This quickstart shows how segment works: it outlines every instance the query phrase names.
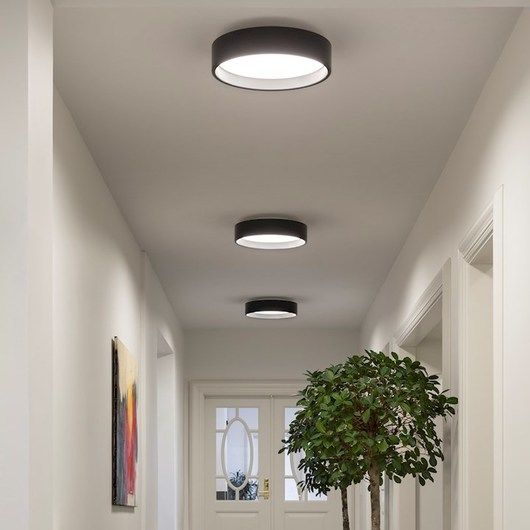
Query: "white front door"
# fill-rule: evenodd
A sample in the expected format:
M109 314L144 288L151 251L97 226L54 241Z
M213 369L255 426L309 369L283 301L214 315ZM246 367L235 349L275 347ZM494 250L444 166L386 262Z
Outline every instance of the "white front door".
M276 493L273 509L273 530L329 530L342 528L342 522L340 500L340 494L335 491L331 492L326 496L319 496L302 489L296 485L304 478L298 467L301 455L277 454L282 447L281 439L285 439L290 424L297 410L295 398L273 398L273 474Z
M270 530L270 500L265 493L265 481L271 478L271 437L270 433L271 417L270 400L260 398L222 398L224 399L206 399L205 416L204 492L205 496L205 530Z
M324 530L341 527L340 508L340 495L333 491L326 497L319 497L299 488L296 484L303 478L297 468L299 456L279 454L288 426L296 411L296 398L253 398L207 398L205 409L204 499L205 519L205 530Z

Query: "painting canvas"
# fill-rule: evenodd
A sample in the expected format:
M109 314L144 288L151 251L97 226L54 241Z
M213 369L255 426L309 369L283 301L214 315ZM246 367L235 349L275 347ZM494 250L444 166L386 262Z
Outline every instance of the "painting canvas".
M113 380L113 474L112 481L113 505L136 507L138 449L138 429L137 416L138 412L137 397L137 387L138 369L136 359L116 336L112 342Z

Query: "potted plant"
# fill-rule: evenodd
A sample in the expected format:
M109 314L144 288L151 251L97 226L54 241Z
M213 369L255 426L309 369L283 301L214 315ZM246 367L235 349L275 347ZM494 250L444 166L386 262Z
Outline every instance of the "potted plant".
M442 439L437 435L435 420L440 417L446 418L454 414L457 398L448 396L439 390L439 376L428 374L421 363L408 357L400 358L394 353L388 356L381 352L367 351L365 355L351 357L342 364L334 365L324 370L307 373L308 386L300 392L299 410L290 426L282 451L301 454L299 468L305 477L300 486L318 494L327 494L332 488L341 491L343 530L350 530L347 500L347 487L367 479L371 501L371 530L380 530L380 489L384 476L398 483L407 475L415 476L423 487L428 479L432 481L438 461L443 460Z
M239 495L239 500L255 500L258 495L258 481L249 480L244 487L240 490ZM242 485L246 482L246 474L239 470L230 475L230 484L236 487L240 487ZM228 500L235 500L236 496L236 491L228 486L228 494L227 496Z

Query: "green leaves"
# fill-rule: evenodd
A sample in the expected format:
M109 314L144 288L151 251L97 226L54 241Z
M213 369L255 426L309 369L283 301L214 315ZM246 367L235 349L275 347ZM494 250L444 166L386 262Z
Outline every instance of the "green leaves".
M395 352L388 356L381 352L368 351L365 355L353 356L341 364L333 365L323 371L307 372L308 385L300 392L298 404L301 408L289 428L284 450L290 453L302 451L304 456L299 464L305 478L302 486L318 493L326 493L333 488L341 489L364 479L369 469L375 467L397 483L407 475L417 476L419 481L432 480L438 461L443 458L441 439L437 435L435 420L439 417L446 418L454 414L458 400L439 390L439 378L435 375L429 375L421 363L408 357L400 358Z
M317 420L316 424L315 425L316 429L323 434L326 434L326 430L323 424L320 420Z
M362 414L362 419L365 424L369 422L371 411L368 407Z
M384 439L382 439L379 443L377 447L379 452L384 453L388 450L389 446L387 441Z
M328 382L332 382L334 378L335 375L332 369L328 369L324 371L323 376L324 380Z
M400 405L403 411L408 414L411 414L411 407L406 403L401 403L401 405Z

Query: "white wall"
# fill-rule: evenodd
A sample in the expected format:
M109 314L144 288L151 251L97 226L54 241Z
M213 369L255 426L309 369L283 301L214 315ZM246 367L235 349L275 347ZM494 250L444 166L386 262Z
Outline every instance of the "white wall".
M3 0L0 5L0 288L0 527L12 530L52 530L52 491L50 486L52 475L52 304L52 106L53 91L52 8L49 0Z
M530 357L528 353L528 329L530 317L530 252L527 244L530 227L530 53L530 12L526 9L521 16L443 172L384 284L373 303L362 326L361 345L377 348L389 341L421 294L448 258L452 258L452 290L458 294L457 249L463 237L489 203L500 186L504 186L504 335L503 339L504 357L504 518L503 528L518 530L527 527L527 493L530 489L530 460L520 457L527 453L530 434L530 386L527 381L530 370ZM457 353L458 296L453 296L452 323L453 351Z
M141 251L119 211L60 96L56 92L54 118L54 258L53 283L54 305L54 504L55 530L86 530L155 529L157 508L156 363L158 336L162 334L175 353L177 378L178 432L182 434L183 396L180 330L174 314L146 257ZM116 334L138 358L140 367L139 398L140 454L139 469L139 505L137 509L112 508L111 501L111 340ZM178 445L179 488L182 488L182 439Z
M181 513L176 504L177 497L176 488L177 483L176 476L176 406L175 399L176 395L175 384L175 358L173 354L168 354L157 358L157 432L158 438L157 442L158 454L158 497L157 530L176 530L176 524L177 516Z
M347 356L358 353L358 332L345 329L298 329L294 328L282 329L277 325L273 327L266 321L263 329L194 329L185 331L185 346L186 358L185 371L187 380L207 379L302 379L305 371L324 368L333 363L342 362Z

